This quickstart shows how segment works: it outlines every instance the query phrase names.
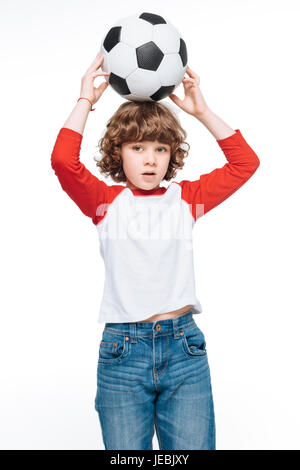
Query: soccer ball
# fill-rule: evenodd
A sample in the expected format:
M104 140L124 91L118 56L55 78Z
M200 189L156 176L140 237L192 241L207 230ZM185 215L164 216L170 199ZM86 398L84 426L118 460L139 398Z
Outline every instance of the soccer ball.
M100 50L104 57L101 69L109 74L105 78L116 92L126 99L133 101L158 101L170 95L181 82L184 76L187 66L187 50L186 45L177 29L169 22L160 15L145 12L121 19L111 27L103 39Z

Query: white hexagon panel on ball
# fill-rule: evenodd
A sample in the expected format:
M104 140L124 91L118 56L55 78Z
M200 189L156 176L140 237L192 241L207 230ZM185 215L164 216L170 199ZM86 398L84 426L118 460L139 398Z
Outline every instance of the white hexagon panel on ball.
M168 54L164 56L164 57L157 71L160 78L161 84L165 86L169 86L175 83L175 89L181 82L184 76L187 66L183 68L181 60L179 54Z

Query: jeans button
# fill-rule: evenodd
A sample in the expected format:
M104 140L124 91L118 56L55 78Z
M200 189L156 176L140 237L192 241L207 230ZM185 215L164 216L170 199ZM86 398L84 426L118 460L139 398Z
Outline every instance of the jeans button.
M156 330L159 331L161 331L161 325L159 324L156 325Z

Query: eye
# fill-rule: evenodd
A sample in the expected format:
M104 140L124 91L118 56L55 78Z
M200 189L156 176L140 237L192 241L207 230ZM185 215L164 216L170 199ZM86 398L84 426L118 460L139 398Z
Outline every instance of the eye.
M156 150L164 150L162 151L167 152L167 149L164 147L160 147ZM132 148L135 150L138 148L142 148L142 147L138 145L134 145ZM160 152L158 153L162 153L164 152Z

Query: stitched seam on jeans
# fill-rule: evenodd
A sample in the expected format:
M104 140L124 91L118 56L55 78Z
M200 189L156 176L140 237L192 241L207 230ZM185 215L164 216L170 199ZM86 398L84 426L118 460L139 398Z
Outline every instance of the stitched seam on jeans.
M168 345L169 341L168 340L168 336L167 338L167 356L165 366L163 370L158 374L157 375L157 376L161 376L166 369L168 364Z
M156 430L159 441L159 445L161 451L162 449L162 445L160 436L157 422L156 417L156 410L155 412L155 418L154 416L156 426Z
M118 334L124 336L129 336L129 332L122 332L119 330L109 329L111 328L107 328L103 331L113 332L111 333ZM177 327L181 330L187 330L193 327L198 326L194 323L189 323L189 324ZM173 332L175 331L171 330L170 331L158 334L161 336L170 335L175 333ZM152 332L151 334L143 335L145 334L136 334L136 337L150 337L152 336Z
M182 349L183 349L186 356L191 357L200 357L207 356L207 351L205 348L205 353L203 349L203 353L199 354L197 353L193 353L190 349L190 347L188 343L185 334L184 337L181 339L183 340L182 345Z
M129 354L129 350L130 346L126 340L125 342L125 338L124 336L123 343L123 349L121 355L115 358L104 358L99 355L98 361L101 362L101 361L109 363L112 363L117 362L121 360L126 359ZM125 355L125 353L126 349L127 351Z
M154 408L153 419L153 423L151 435L151 447L153 450L153 444L154 428L155 413L155 409Z

